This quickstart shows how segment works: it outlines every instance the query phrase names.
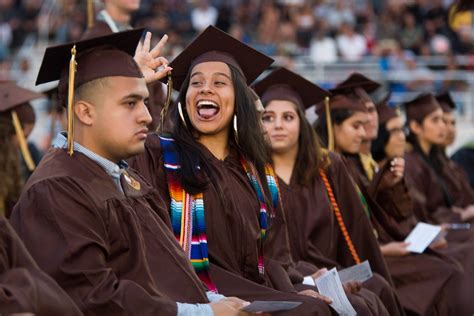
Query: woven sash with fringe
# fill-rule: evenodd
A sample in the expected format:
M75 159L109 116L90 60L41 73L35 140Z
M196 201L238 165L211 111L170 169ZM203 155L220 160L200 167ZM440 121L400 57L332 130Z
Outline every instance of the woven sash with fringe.
M191 195L185 191L179 178L177 172L180 168L178 153L173 139L168 137L160 136L160 141L171 200L170 213L173 233L190 260L198 276L206 285L209 290L217 293L217 288L211 279L209 273L209 261L205 222L205 213L204 202L202 193ZM244 159L241 160L242 165L258 197L260 205L259 218L261 237L261 243L259 249L258 267L260 275L264 275L263 243L268 225L268 221L269 211L265 202L265 198L260 180L257 174L255 167ZM279 193L275 176L273 170L270 166L266 166L265 170L268 186L271 193L273 210L278 206L279 198Z

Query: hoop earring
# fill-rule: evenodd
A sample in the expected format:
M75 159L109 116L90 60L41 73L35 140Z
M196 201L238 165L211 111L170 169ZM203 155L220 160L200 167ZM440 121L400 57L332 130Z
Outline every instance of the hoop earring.
M238 135L238 131L237 118L236 114L234 114L233 119L233 125L235 141L236 141L238 145L239 142Z
M184 124L184 125L187 130L187 125L183 114L182 107L180 102L178 102L178 109L179 115L181 119L183 124Z

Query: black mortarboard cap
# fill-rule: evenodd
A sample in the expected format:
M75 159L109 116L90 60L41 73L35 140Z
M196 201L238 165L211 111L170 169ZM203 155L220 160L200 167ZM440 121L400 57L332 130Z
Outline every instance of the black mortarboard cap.
M304 110L324 100L324 98L330 95L328 91L323 89L299 75L285 68L278 68L262 80L252 86L261 99L263 104L266 105L273 100L285 100L290 101L301 107Z

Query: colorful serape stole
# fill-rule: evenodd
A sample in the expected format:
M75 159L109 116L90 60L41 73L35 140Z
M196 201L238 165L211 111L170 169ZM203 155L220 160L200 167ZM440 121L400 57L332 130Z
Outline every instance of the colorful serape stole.
M177 172L180 169L179 158L173 138L160 136L160 141L163 152L164 165L168 182L168 187L171 199L170 212L172 227L175 236L178 241L190 260L194 269L201 280L206 285L208 290L217 293L217 288L210 278L209 271L209 263L205 221L203 194L199 193L194 195L188 194L183 188Z
M265 271L264 267L263 244L268 226L268 218L273 216L273 210L277 208L279 201L279 192L277 180L273 168L269 165L265 165L265 174L268 187L271 195L272 209L268 211L263 188L255 166L241 157L241 163L257 195L260 204L259 219L261 238L259 253L258 264L259 273L263 276Z

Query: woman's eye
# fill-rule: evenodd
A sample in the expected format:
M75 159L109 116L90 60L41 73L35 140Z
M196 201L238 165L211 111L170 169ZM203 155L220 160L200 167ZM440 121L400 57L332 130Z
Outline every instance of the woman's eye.
M295 118L291 115L285 115L284 118L286 121L291 121Z
M192 86L196 86L200 84L202 82L198 81L192 81L191 84Z
M263 122L269 122L273 121L273 118L270 116L263 116L262 119Z

